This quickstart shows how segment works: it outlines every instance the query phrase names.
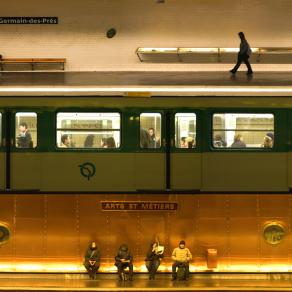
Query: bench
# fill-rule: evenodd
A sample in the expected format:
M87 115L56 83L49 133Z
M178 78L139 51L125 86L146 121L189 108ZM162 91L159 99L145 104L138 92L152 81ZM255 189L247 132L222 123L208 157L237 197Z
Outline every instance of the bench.
M138 57L141 62L162 63L203 63L219 63L226 64L235 63L239 49L237 48L138 48L136 51ZM288 47L259 47L257 48L252 48L251 63L273 64L292 64L292 48Z
M35 70L35 65L40 64L57 64L61 65L61 70L64 70L65 68L66 59L64 58L2 58L0 61L0 65L1 71L3 71L5 65L14 64L14 65L21 64L19 65L26 64L30 65L32 70Z

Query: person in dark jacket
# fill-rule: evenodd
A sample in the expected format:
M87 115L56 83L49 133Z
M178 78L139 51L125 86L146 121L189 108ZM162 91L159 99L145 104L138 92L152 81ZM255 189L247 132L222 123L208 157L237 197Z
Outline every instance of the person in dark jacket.
M160 142L158 138L156 136L154 128L149 128L148 130L149 138L150 142L149 140L149 148L160 148Z
M157 242L155 242L151 244L149 249L147 253L145 261L146 261L146 266L149 272L149 280L153 279L154 280L155 279L155 275L157 271L160 264L161 258L163 258L163 253L164 249L163 248L161 249Z
M120 280L123 280L124 271L128 266L129 268L129 280L132 281L133 277L133 257L131 252L126 244L122 244L119 249L116 257L115 258L115 264L117 267Z
M243 142L243 138L241 134L236 134L234 138L234 142L231 144L231 148L246 148L246 144Z
M89 276L91 279L95 279L97 271L98 271L100 264L100 253L97 247L95 242L93 240L89 246L85 254L84 259L84 265L86 269L88 272Z
M252 73L253 75L253 71L249 62L249 60L248 60L251 55L252 52L250 47L247 41L243 32L239 32L238 34L240 39L241 39L240 48L238 55L237 63L232 70L229 71L233 74L235 74L236 73L242 62L244 62L246 65L248 69L247 74L251 75Z
M146 130L142 128L140 130L140 148L149 148L150 142L150 136L147 130Z
M28 130L28 126L26 122L21 122L19 125L19 134L17 137L17 147L20 148L31 148L33 147L32 142L32 138L30 133Z

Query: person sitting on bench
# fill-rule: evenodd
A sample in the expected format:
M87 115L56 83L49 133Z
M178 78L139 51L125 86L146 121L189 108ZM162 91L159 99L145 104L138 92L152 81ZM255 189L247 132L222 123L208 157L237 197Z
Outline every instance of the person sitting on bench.
M174 262L172 266L172 280L176 280L177 276L177 274L176 270L179 266L183 266L183 267L185 270L185 280L188 280L189 276L189 262L192 258L192 255L189 249L185 247L185 241L183 240L181 240L178 247L174 249L172 254L172 258L174 261Z
M149 280L155 279L155 276L157 271L160 264L161 258L163 258L164 248L163 246L159 245L159 243L157 242L155 242L151 244L149 249L147 253L145 261L146 261L146 266L149 272Z
M85 254L84 259L84 265L86 269L88 272L90 279L95 279L95 277L100 265L100 253L97 247L95 242L93 240L89 246Z
M133 279L133 257L131 252L126 244L122 244L119 249L116 257L115 258L115 265L117 266L118 270L119 277L121 281L125 280L124 274L124 270L128 267L129 267L129 280L132 281Z

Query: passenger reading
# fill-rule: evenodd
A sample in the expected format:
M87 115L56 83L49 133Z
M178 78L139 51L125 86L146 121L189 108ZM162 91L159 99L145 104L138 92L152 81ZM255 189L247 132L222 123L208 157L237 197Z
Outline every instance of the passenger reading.
M101 203L101 207L103 211L176 211L178 206L177 202L169 202L147 201L131 201L127 202L115 201L102 201Z

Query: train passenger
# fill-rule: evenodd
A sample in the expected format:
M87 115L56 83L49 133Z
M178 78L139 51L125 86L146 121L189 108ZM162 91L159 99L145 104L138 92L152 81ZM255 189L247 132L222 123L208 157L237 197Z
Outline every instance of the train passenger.
M264 148L272 148L273 146L273 142L271 138L272 137L270 137L266 135L264 138L264 141L262 145L260 145Z
M163 258L164 247L159 245L157 242L155 242L151 244L146 256L145 263L146 261L146 266L149 272L149 280L153 279L154 281L156 273L160 264L161 258Z
M116 265L118 269L119 279L122 280L120 281L125 280L125 276L124 271L128 266L129 270L129 280L132 281L133 279L133 258L132 254L130 250L126 244L122 244L119 249L117 254L115 258L115 265Z
M102 141L102 148L116 148L116 146L115 141L113 137L108 137L110 138L103 138Z
M176 280L177 276L177 271L176 271L179 266L182 266L185 270L185 280L188 280L189 276L189 263L192 258L192 255L190 251L185 245L185 241L183 240L181 240L178 247L174 249L172 254L172 258L174 261L174 262L172 266L172 279L173 281Z
M107 137L107 148L116 148L116 146L115 139L113 137L109 137L108 139Z
M67 134L63 134L61 137L61 143L59 147L62 148L69 148L71 143L70 138Z
M160 142L158 138L156 136L154 128L149 128L148 130L149 138L150 142L149 140L149 148L159 148L160 146Z
M150 142L150 137L148 131L142 128L140 130L140 147L143 148L149 148Z
M28 127L26 122L21 122L19 125L19 134L17 137L17 147L22 148L31 148L33 147L31 134L30 133L28 130Z
M85 254L84 259L84 265L89 275L90 279L95 279L97 273L100 265L100 252L95 242L91 242Z
M246 146L247 145L243 142L243 138L241 134L236 134L234 137L234 141L231 145L231 148L245 148Z
M87 136L84 142L84 148L92 148L94 144L94 137L95 139L94 135L90 134L88 135Z
M180 144L180 148L188 148L187 137L181 137Z
M195 140L191 137L187 137L186 139L187 147L188 149L195 148Z
M217 148L226 147L227 145L227 144L223 139L221 135L217 134L216 134L214 138L214 139L213 143L214 147L219 147Z
M266 136L270 137L272 141L272 144L271 142L273 148L274 140L274 133L270 132L269 132L265 134L267 135Z

